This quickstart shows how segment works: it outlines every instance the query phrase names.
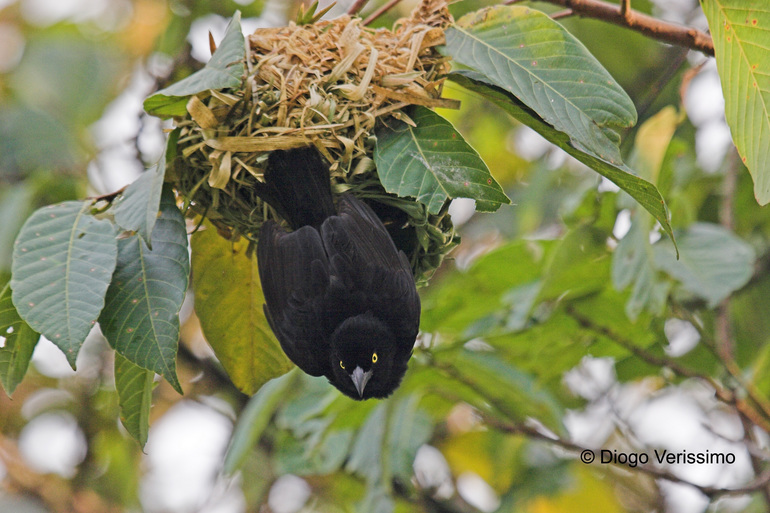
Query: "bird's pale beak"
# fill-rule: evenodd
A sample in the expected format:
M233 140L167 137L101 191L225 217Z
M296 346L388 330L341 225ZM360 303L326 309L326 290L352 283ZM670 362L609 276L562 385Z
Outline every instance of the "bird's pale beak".
M361 367L357 366L351 375L351 378L360 397L364 396L363 395L364 389L367 383L372 375L372 370L364 372Z

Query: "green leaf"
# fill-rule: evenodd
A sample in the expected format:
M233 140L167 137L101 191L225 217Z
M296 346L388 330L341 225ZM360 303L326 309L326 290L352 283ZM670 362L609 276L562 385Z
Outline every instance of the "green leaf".
M578 39L544 13L523 6L497 6L480 10L462 17L446 31L447 50L454 60L483 74L495 85L511 93L553 127L569 135L575 147L616 165L622 163L618 146L619 136L612 128L632 126L636 121L636 111L630 98Z
M433 427L431 420L425 411L419 407L420 397L416 394L412 394L394 403L390 418L390 424L388 432L388 449L387 463L390 467L390 474L404 483L408 483L414 473L413 464L418 448L428 441L432 433Z
M12 302L10 284L6 284L0 293L0 338L4 339L0 351L0 380L8 395L12 394L25 375L35 347L40 336L25 323L18 314Z
M255 445L259 440L278 407L286 397L286 393L297 381L299 371L295 370L265 383L251 399L243 411L235 427L224 461L224 471L228 474L232 474L241 467Z
M90 202L69 201L42 208L33 213L21 229L14 245L11 287L13 291L13 302L19 314L33 329L53 342L63 351L73 369L79 349L95 323L105 303L105 293L116 265L117 249L115 227L108 220L99 220L88 214Z
M621 290L633 284L632 292L626 304L626 312L630 320L635 320L642 310L646 308L653 313L661 314L665 304L670 285L657 279L652 263L653 253L649 240L650 225L649 221L650 217L641 212L635 212L632 219L630 228L618 245L613 255L612 264L612 281L617 290Z
M385 484L379 483L367 487L366 495L361 501L356 503L355 511L359 513L394 513L395 507L393 496L388 490Z
M590 226L585 226L576 229L567 234L559 243L543 275L544 280L537 299L572 299L592 293L602 289L607 284L609 265L609 254L606 248L606 233Z
M118 261L114 276L106 295L106 304L99 321L103 332L112 347L130 361L145 369L153 371L165 377L174 388L181 393L181 388L176 375L175 361L180 327L178 314L186 293L189 270L189 262L185 221L175 204L173 194L169 188L164 188L160 206L160 215L156 222L152 237L153 247L152 251L139 236L134 235L118 241Z
M12 262L13 243L23 224L33 209L33 202L35 198L34 189L28 182L22 182L12 186L4 184L4 191L0 196L0 217L3 221L0 225L0 271L10 271Z
M646 212L634 207L631 216L631 226L618 245L612 259L612 282L618 291L633 284L632 293L626 304L626 312L630 319L635 320L644 308L657 315L662 314L670 287L670 282L660 280L653 267L652 247L648 236L652 230L652 217ZM663 162L680 118L673 106L668 106L644 122L637 132L630 161L641 177L657 183Z
M204 335L233 382L240 390L249 395L255 393L265 382L287 372L293 365L283 352L266 319L263 308L264 299L258 273L257 260L246 253L248 242L244 239L234 244L219 236L215 228L207 223L192 236L193 287L195 295L195 307Z
M387 487L393 477L399 478L403 482L408 482L413 473L412 468L415 455L419 447L428 440L432 431L432 424L426 413L419 408L419 396L412 394L400 399L380 403L373 409L360 429L354 442L346 469L365 478L370 488L384 482Z
M520 122L536 131L547 140L565 151L576 159L594 170L614 183L633 198L651 214L656 218L676 246L665 203L657 188L651 183L634 175L630 169L624 165L617 166L583 151L574 146L567 135L555 129L509 93L485 81L484 77L476 73L450 73L450 79L469 90L476 92L502 109Z
M240 86L245 70L245 56L246 48L240 22L241 15L240 11L236 11L227 27L224 38L204 68L186 78L159 91L144 101L144 107L147 112L161 117L182 116L186 114L186 100L182 101L179 97L187 97L211 89L218 90Z
M561 431L562 408L550 393L534 377L502 359L496 352L483 350L475 351L460 348L433 353L438 367L448 372L455 384L466 385L480 397L475 406L488 409L492 408L495 414L500 414L520 422L528 417L535 418L554 431ZM459 392L459 386L457 390L452 389L451 393Z
M726 120L730 127L733 140L743 162L749 170L754 181L754 193L759 204L764 205L770 202L770 12L766 3L753 0L702 0L701 5L706 16L714 43L716 62L725 101Z
M122 55L115 44L97 44L89 37L74 31L50 31L47 37L29 37L25 45L24 57L10 75L5 83L11 86L13 92L12 97L21 99L26 105L33 105L65 122L73 129L83 127L96 121L102 116L108 103L114 99L117 83L125 74L127 61L122 61ZM37 140L46 144L39 135Z
M115 201L112 206L116 223L125 230L137 232L151 249L151 236L158 214L166 167L166 156L164 152L157 164L143 173L139 178L129 185L125 190Z
M433 281L422 295L421 331L460 334L472 323L500 309L500 299L506 291L539 279L542 261L539 257L542 249L535 244L523 241L515 241L500 247L482 256L466 271L448 273L445 278Z
M448 199L463 197L475 199L478 211L496 211L502 203L510 203L499 184L495 181L486 165L475 150L469 145L447 120L425 107L416 106L409 114L416 126L412 126L403 121L393 120L378 130L374 158L380 180L387 191L403 197L411 196L426 205L430 213L437 214Z
M0 107L0 176L13 171L29 172L42 168L67 169L78 165L81 152L78 148L77 139L68 125L48 112L17 105L5 101Z
M119 353L115 353L114 371L116 388L118 395L121 422L128 432L143 448L146 443L149 429L149 419L155 373L138 366L123 357Z
M688 291L706 300L711 309L731 293L746 284L751 277L756 256L752 247L731 232L718 225L697 222L678 235L681 259L677 260L672 245L663 240L653 247L656 266L681 282Z

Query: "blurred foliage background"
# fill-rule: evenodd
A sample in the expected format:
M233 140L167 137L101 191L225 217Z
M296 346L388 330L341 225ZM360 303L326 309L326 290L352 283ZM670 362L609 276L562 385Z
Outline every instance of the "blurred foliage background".
M651 218L613 186L475 96L447 83L446 95L464 102L460 111L441 111L479 152L514 203L492 215L472 215L472 202L458 201L451 211L464 241L423 291L422 333L403 387L386 402L352 403L323 381L292 372L266 386L251 402L233 387L210 352L190 307L184 309L178 372L186 395L180 397L164 382L156 388L149 441L144 454L120 428L108 347L96 330L89 339L73 372L47 341L39 342L30 372L11 398L0 392L0 511L63 511L233 512L246 511L415 511L448 512L503 511L766 511L770 504L767 469L770 390L768 323L770 218L753 198L751 179L730 144L713 60L595 20L566 17L560 21L585 44L634 99L640 122L624 134L623 154L639 174L657 185L670 207L681 253L680 261ZM111 192L130 182L159 158L163 145L162 123L141 111L143 97L201 67L208 56L208 30L218 41L232 12L241 9L246 29L284 24L298 10L298 1L156 0L0 0L0 285L8 281L12 243L27 215L42 205ZM586 466L575 457L585 448L654 455L654 450L733 453L735 464L652 466L646 469L598 463ZM633 1L634 9L703 29L706 23L696 1ZM415 4L405 0L374 24L388 27ZM455 17L498 1L464 0L451 5ZM340 1L329 16L344 12L350 2ZM532 3L552 13L554 6ZM372 1L365 14L383 2Z

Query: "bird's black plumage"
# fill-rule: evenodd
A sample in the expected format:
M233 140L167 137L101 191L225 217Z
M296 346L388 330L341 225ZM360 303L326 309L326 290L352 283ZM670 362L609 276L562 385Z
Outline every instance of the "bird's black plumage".
M259 193L288 223L292 231L288 231L272 220L262 226L257 252L259 272L266 303L264 309L269 322L287 356L307 374L325 377L337 388L354 399L379 398L387 397L397 388L406 370L418 330L420 311L420 303L409 263L403 252L398 251L383 224L369 206L348 193L339 196L335 207L330 185L328 168L314 147L275 152L269 155L264 184Z

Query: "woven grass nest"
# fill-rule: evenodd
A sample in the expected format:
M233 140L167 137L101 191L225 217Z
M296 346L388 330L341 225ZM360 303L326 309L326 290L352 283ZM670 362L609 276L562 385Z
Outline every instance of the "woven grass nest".
M262 223L275 214L256 194L254 184L261 180L268 154L274 150L314 145L329 163L333 190L337 193L348 191L367 202L382 219L397 246L408 255L417 283L425 283L450 249L458 242L445 204L437 216L429 214L424 204L387 193L381 184L372 159L375 127L395 118L409 123L408 106L452 106L453 102L440 97L444 78L449 67L448 58L439 54L435 47L444 43L444 30L452 20L444 0L424 0L409 17L399 20L392 30L366 28L358 17L344 16L328 21L258 30L247 38L246 74L239 89L209 90L191 98L187 106L188 116L176 122L180 130L174 169L169 175L178 193L187 200L192 213L208 218L223 236L231 240L247 237L251 252L255 248ZM217 138L209 137L215 129Z

